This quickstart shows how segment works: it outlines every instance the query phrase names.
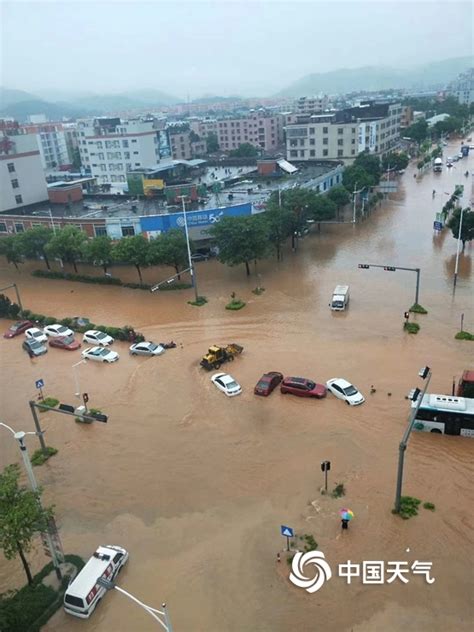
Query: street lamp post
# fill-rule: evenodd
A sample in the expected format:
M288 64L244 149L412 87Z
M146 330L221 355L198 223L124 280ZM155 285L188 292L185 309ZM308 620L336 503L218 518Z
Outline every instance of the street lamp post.
M353 216L352 223L355 224L356 222L356 195L361 192L367 187L363 187L359 190L357 190L357 183L355 183L353 194Z
M461 205L460 221L459 226L457 245L454 276L453 286L455 289L457 282L458 271L460 251L461 237L462 230L463 216L464 210Z
M87 360L83 359L73 365L72 366L75 381L75 385L76 389L75 396L79 398L81 395L81 391L79 377L77 369L78 366L82 364L86 364L86 361Z
M34 492L38 492L38 485L34 474L29 456L24 439L27 434L32 435L36 435L35 432L26 432L21 431L15 432L11 427L0 421L0 426L4 427L10 431L18 442L23 462L31 487ZM56 574L58 579L62 581L62 575L60 567L60 560L57 554L57 551L54 546L49 525L45 533L47 545L52 559ZM38 494L37 501L42 510L42 503Z
M420 370L419 375L424 380L426 381L422 392L417 388L413 390L412 401L416 401L416 405L413 409L406 429L399 445L399 454L397 478L396 493L394 510L396 514L400 512L403 479L404 457L407 446L408 440L412 431L417 414L427 390L432 376L431 371L429 367L425 367Z
M188 259L189 267L195 294L195 301L198 302L198 291L196 275L191 255L188 227L187 221L187 217L185 205L185 195L181 196L183 213L184 224L187 246Z

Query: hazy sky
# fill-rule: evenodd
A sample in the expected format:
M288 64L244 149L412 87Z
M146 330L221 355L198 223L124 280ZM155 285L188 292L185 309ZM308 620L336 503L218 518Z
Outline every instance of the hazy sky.
M64 91L116 92L141 88L157 88L182 98L200 96L205 93L220 94L265 95L277 91L307 73L368 65L388 65L407 66L439 59L473 54L472 7L471 2L399 0L395 2L376 0L366 2L270 0L218 1L121 1L81 0L41 1L1 0L1 85L31 91L57 90Z

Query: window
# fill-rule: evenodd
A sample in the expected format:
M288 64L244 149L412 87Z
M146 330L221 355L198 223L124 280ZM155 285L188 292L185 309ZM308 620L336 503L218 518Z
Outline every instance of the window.
M107 235L107 231L105 226L101 225L94 225L94 230L95 236L103 236Z
M123 147L127 148L129 147L129 143L128 140L123 140L122 143Z
M100 164L100 170L102 171L106 171L107 169L107 168L106 164Z
M22 195L16 195L15 198L16 203L19 204L23 203Z
M309 140L309 144L314 146L315 144L315 140L316 139L312 138Z
M19 188L19 183L17 179L12 179L11 182L12 188Z
M136 139L132 139L131 143L132 142L133 143L137 143L137 140Z
M11 173L15 172L15 167L14 163L7 163L7 165L9 173Z
M134 151L133 153L134 155L138 155L140 153L138 151Z
M298 154L297 150L290 150L290 157L295 158L296 158Z
M97 141L96 144L97 149L101 149L103 148L103 144L102 141Z
M5 222L0 222L0 233L7 233L7 226Z
M327 149L323 149L323 156L328 156L328 151Z
M352 145L355 145L355 139L352 139L351 142Z
M337 156L340 157L342 157L344 153L342 149L339 149L337 152Z
M323 127L323 134L328 134L328 127Z
M327 138L323 138L323 145L328 145L328 138L326 137Z
M102 152L98 154L98 159L100 160L104 160L104 153Z
M313 149L311 150L310 151L310 157L315 157L315 150Z
M315 129L314 127L310 127L309 130L310 135L314 135L315 133Z
M124 152L124 159L130 159L130 152Z
M343 141L344 143L343 139L338 139L338 146L343 146Z
M338 133L339 135L343 134L344 129L342 128L338 128Z
M123 237L130 236L134 236L135 234L135 230L133 225L123 225L121 229L122 231L122 235Z

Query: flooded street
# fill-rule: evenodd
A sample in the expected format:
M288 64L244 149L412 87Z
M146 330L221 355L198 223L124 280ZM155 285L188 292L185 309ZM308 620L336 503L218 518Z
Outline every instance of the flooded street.
M120 576L119 585L154 608L166 601L175 632L283 632L325 630L340 632L469 630L473 621L473 440L415 432L406 453L404 493L436 504L436 512L422 510L407 522L392 514L399 443L410 411L405 395L421 381L417 370L427 364L433 369L430 392L451 393L452 379L473 364L473 343L454 340L463 312L465 329L474 332L472 258L472 241L461 257L456 293L452 291L456 244L449 229L435 236L432 223L456 184L465 184L464 207L469 203L471 182L462 173L474 170L473 155L440 174L427 173L418 184L413 177L413 165L400 179L400 191L359 225L329 225L301 240L296 254L287 248L281 263L270 260L257 264L265 292L255 297L256 276L246 279L244 267L229 268L215 261L196 264L200 291L210 302L202 308L188 306L192 291L158 293L33 278L28 270L43 267L41 262L22 266L20 272L1 261L0 285L17 282L25 308L59 317L85 315L97 324L132 325L154 342L175 340L179 346L154 359L129 357L126 343L112 345L122 358L112 366L89 363L78 368L81 389L109 418L108 424L83 425L52 413L41 415L48 443L60 452L36 472L47 502L55 504L64 550L88 558L99 544L120 544L130 552L130 560ZM32 361L21 349L21 337L11 340L0 339L0 418L16 429L34 429L27 401L35 395L35 379L44 378L46 394L73 404L75 387L72 365L81 357L52 348L46 356ZM276 564L276 553L286 545L279 531L282 523L314 536L333 570L333 579L313 596L289 584L287 563ZM150 616L118 593L108 594L89 621L76 620L60 610L43 629L48 632L147 632L158 628ZM339 376L353 382L367 398L363 406L352 408L330 395L320 402L275 393L265 399L252 394L255 383L266 370L304 376L320 382ZM409 584L364 585L357 579L350 585L336 575L337 564L350 560L431 560L436 583L428 586L422 576L410 576ZM214 387L198 362L211 344L242 343L245 352L225 367L244 388L239 398L227 398ZM410 317L422 326L417 337L402 332L403 314L415 300L415 273L357 269L359 262L421 268L420 302L430 313ZM0 592L24 584L21 562L0 559ZM341 501L322 496L320 461L331 460L330 487L343 482L348 493ZM333 288L340 283L351 285L351 305L345 313L333 313L328 307ZM0 467L20 459L16 443L2 430L0 446ZM356 514L348 532L341 535L338 510L347 505ZM232 290L248 304L240 313L224 310ZM160 282L169 271L145 269L144 282ZM46 562L39 545L30 556L37 571ZM124 280L137 281L135 269L111 269ZM29 453L39 446L29 438Z

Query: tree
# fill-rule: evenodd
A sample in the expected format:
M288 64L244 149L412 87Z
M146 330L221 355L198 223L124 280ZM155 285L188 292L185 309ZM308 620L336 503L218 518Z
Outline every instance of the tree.
M10 560L19 555L27 577L28 584L32 585L33 579L25 554L31 549L32 540L36 533L46 530L48 521L53 515L52 507L42 509L40 503L41 491L35 492L19 486L20 469L17 463L6 467L0 475L0 545L6 558Z
M219 146L218 137L217 133L211 132L209 132L206 138L207 147L208 153L214 153L218 151L219 151Z
M239 147L233 150L229 151L229 157L250 157L252 158L257 156L259 152L258 149L249 143L242 143Z
M198 142L200 141L200 137L194 130L190 130L190 141L191 143Z
M124 237L115 243L113 247L113 259L119 262L134 265L138 273L139 278L141 285L143 282L141 268L148 266L150 259L150 251L149 253L150 243L141 235L136 235L134 236Z
M310 217L316 221L324 221L332 219L336 216L337 207L335 202L325 195L320 194L316 196L316 197L310 211Z
M264 220L261 216L247 217L225 217L212 227L210 231L215 240L219 250L218 258L221 262L231 266L245 264L247 276L250 275L249 261L260 259L267 255L269 248L267 229Z
M281 259L281 247L286 240L293 232L295 228L296 217L294 213L286 208L280 208L276 201L270 200L267 204L266 210L262 217L265 221L267 232L267 236L270 243L275 247L277 260Z
M410 138L415 141L419 143L423 142L427 138L428 132L428 125L425 119L420 119L407 128L404 132L404 136Z
M21 248L20 244L19 235L11 235L0 239L0 254L3 254L6 258L8 263L13 263L16 269L19 271L18 264L23 262L23 257Z
M343 185L351 194L354 190L358 190L364 188L372 188L376 183L373 176L370 174L363 168L354 164L354 165L345 168L343 175Z
M179 229L173 229L160 235L150 242L149 253L149 260L151 265L168 265L174 267L179 281L180 279L180 268L188 264L188 257L186 237L183 231Z
M307 188L297 187L293 189L286 190L281 193L281 201L282 207L293 213L295 217L295 222L292 230L300 231L306 223L307 218L311 216L314 208L316 199L318 195L316 192ZM277 199L277 193L274 193L271 199Z
M101 235L88 240L83 245L83 254L85 261L86 261L94 265L101 265L105 273L107 273L108 268L113 262L113 243L110 237L106 235Z
M350 195L346 188L342 185L333 186L329 191L327 195L329 199L333 201L336 205L338 211L350 202Z
M53 231L45 225L34 227L20 234L20 246L24 255L29 258L43 258L47 268L50 269L50 265L46 249L47 245L53 236Z
M0 294L0 318L16 318L20 312L20 308L18 304L12 303L10 299L4 294Z
M354 161L353 165L359 167L363 168L366 172L372 176L374 180L374 185L378 184L380 180L381 176L381 166L379 157L375 155L371 154L366 150L358 155Z
M474 239L474 212L468 207L463 210L463 215L460 239L462 243L462 250L464 251L466 242L470 241ZM446 225L451 229L454 238L458 240L461 214L461 209L457 208Z
M81 169L82 164L80 154L79 148L75 147L72 152L72 164L73 168L77 171Z
M81 257L84 243L87 239L86 233L74 226L69 225L56 232L45 247L46 252L51 256L61 259L73 265L74 270L77 274L77 262Z
M403 170L407 167L409 163L409 159L408 155L404 152L391 152L386 154L382 160L382 167L385 172L389 169L399 171Z

